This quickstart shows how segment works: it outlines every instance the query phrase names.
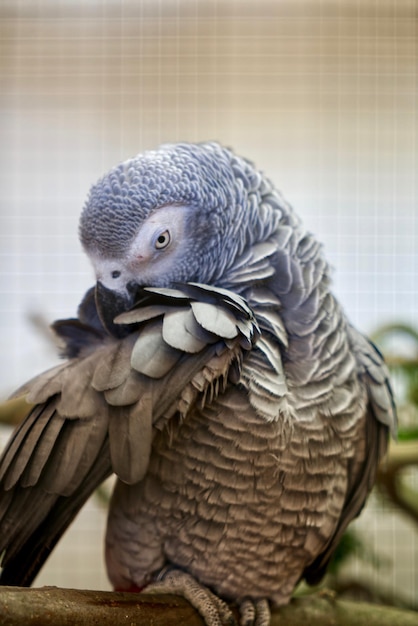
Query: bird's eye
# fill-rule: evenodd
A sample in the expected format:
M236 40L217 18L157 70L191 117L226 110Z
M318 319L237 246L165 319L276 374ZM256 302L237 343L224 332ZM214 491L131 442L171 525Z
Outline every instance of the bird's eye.
M120 277L121 273L120 271L116 270L114 271L112 271L111 276L114 279L116 279Z
M171 239L170 234L168 230L166 230L160 234L157 238L155 242L155 248L158 249L162 249L168 246L170 242Z

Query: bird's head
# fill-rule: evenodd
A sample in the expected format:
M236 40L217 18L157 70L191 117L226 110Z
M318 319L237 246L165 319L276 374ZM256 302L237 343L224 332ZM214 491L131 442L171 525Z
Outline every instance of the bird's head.
M80 240L93 265L96 275L99 313L105 309L108 319L133 305L137 288L145 286L172 286L180 282L195 282L222 285L222 277L248 243L246 234L253 225L255 201L248 207L250 194L258 193L261 177L251 164L215 143L164 145L155 151L145 152L115 167L93 186L81 216L80 225Z

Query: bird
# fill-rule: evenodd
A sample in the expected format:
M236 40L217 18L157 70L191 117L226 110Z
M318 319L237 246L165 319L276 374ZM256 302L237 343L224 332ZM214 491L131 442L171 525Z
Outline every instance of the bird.
M190 601L208 626L236 623L229 603L238 605L242 626L269 626L272 608L287 604L300 580L318 584L348 524L359 514L374 483L379 462L386 452L390 435L396 436L396 411L388 370L378 349L352 325L332 291L331 272L322 247L268 177L249 160L217 142L163 144L116 165L91 188L79 219L79 238L94 270L96 283L83 297L76 317L53 323L64 361L22 386L14 395L25 396L31 408L5 448L0 463L0 584L29 586L89 495L111 474L117 475L109 507L105 544L106 570L115 591L180 594Z

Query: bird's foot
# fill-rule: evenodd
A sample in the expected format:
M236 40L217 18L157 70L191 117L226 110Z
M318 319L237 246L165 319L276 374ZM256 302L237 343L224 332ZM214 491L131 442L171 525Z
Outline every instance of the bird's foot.
M206 587L197 582L191 575L178 569L170 567L165 567L158 575L155 581L147 586L145 592L162 594L165 593L179 595L187 599L194 608L199 612L207 626L236 626L236 622L232 612L226 603L217 596Z
M164 567L157 576L155 582L148 584L144 592L154 594L173 594L183 596L199 613L207 626L236 626L236 622L232 612L226 603L217 596L206 587L202 585L191 575L178 569L171 567Z
M183 596L199 612L207 626L236 626L236 619L227 604L205 586L200 584L193 576L176 568L166 567L159 573L154 582L148 585L145 590L146 593L167 594L173 594ZM268 600L258 600L244 599L239 605L241 618L239 626L270 626L270 612Z
M239 606L241 618L240 621L240 626L270 626L271 615L269 603L267 599L254 600L247 598L240 602Z

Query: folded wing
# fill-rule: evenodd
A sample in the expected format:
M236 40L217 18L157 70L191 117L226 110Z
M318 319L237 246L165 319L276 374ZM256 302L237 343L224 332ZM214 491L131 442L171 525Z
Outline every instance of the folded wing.
M354 328L349 327L351 348L356 358L358 367L358 375L365 385L367 392L368 402L366 406L364 438L364 446L352 460L348 471L349 481L345 502L338 525L326 548L305 571L304 578L311 584L317 584L323 577L328 564L348 525L353 519L359 515L375 482L377 470L380 462L386 453L389 433L396 437L397 421L396 411L389 377L389 373L382 356L374 345Z
M114 471L122 481L130 484L140 481L146 473L155 430L163 427L174 414L185 417L194 402L204 403L226 388L229 379L238 379L244 353L252 348L259 335L257 324L250 309L242 298L228 291L197 284L185 284L176 289L144 289L135 307L115 320L127 330L122 340L106 335L97 321L90 292L80 309L79 320L62 320L53 326L65 344L65 352L71 359L27 383L16 395L25 395L33 407L27 417L14 433L0 459L0 551L3 555L0 584L30 585L59 539L94 489Z

